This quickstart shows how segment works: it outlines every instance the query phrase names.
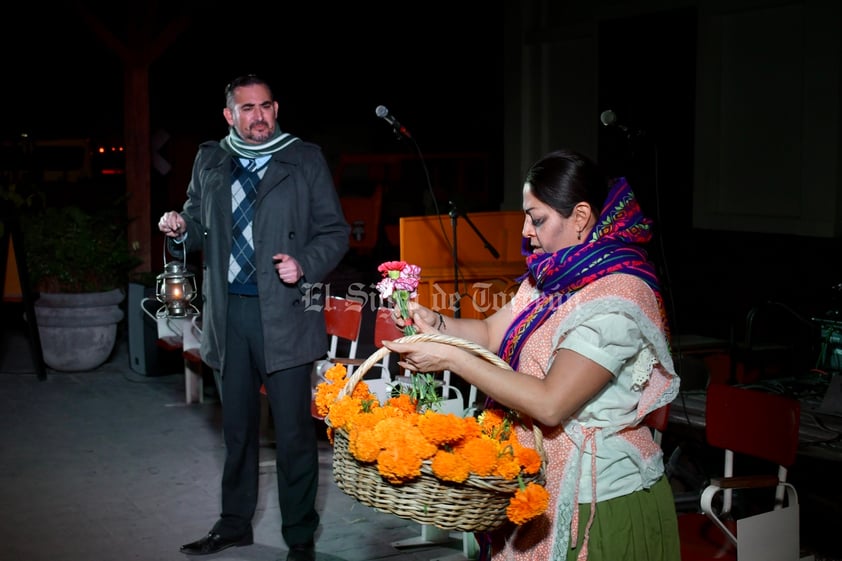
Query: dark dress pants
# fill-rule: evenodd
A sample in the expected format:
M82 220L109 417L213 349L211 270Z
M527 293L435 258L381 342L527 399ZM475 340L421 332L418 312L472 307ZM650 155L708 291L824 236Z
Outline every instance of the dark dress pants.
M310 412L312 363L270 373L265 372L263 342L258 298L229 295L226 334L226 350L222 376L223 430L226 449L226 457L222 480L222 515L214 530L226 536L239 536L249 528L256 509L259 474L260 385L265 384L275 430L278 497L282 521L282 534L287 546L311 542L319 522L319 516L314 507L318 484L318 454L315 427Z

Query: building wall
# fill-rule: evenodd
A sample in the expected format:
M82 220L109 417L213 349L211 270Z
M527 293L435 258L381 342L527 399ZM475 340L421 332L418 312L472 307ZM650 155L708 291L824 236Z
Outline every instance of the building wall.
M775 1L771 0L594 2L534 0L506 3L505 182L504 209L520 208L520 185L528 165L549 150L565 145L594 157L613 174L628 176L647 213L656 220L656 240L650 249L670 298L673 321L679 331L739 337L747 310L766 299L784 302L808 316L824 314L833 306L834 286L840 282L832 260L840 253L841 217L839 91L842 9L832 0ZM600 124L600 112L612 108L631 134Z

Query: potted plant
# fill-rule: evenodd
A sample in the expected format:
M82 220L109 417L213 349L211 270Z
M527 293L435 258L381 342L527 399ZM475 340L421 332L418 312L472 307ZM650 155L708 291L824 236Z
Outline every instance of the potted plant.
M74 205L51 207L25 215L21 221L26 258L31 287L38 296L35 302L35 314L41 339L44 362L51 369L63 371L81 371L94 369L105 362L113 350L116 341L117 325L125 317L120 305L125 298L130 273L142 260L129 249L125 205L119 200L113 205L92 209Z

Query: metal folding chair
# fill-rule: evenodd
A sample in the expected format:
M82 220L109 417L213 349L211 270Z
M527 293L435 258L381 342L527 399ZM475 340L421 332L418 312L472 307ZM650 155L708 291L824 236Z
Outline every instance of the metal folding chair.
M678 515L682 561L722 560L743 561L797 561L800 555L798 505L797 493L792 485L786 482L788 468L794 463L799 441L800 403L795 399L762 391L715 383L707 388L705 419L705 434L708 445L724 452L723 476L712 479L702 491L699 512ZM740 463L739 476L736 466L738 459Z

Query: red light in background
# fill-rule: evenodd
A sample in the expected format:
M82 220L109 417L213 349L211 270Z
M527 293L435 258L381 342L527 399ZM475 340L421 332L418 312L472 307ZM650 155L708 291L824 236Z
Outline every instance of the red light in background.
M99 145L95 152L98 159L99 175L104 176L119 176L125 174L125 162L123 161L125 149L122 145Z

